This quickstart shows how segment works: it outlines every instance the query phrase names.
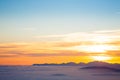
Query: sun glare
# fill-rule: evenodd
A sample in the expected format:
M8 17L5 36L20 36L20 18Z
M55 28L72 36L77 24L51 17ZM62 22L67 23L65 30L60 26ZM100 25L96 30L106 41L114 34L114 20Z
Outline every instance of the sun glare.
M113 57L107 56L92 56L93 61L94 60L101 61L109 60Z

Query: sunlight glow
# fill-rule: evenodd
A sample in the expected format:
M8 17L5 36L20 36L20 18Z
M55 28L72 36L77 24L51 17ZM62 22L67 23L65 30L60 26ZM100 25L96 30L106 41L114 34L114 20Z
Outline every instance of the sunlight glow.
M107 56L93 56L91 57L93 60L102 61L109 60L113 57Z
M106 52L108 50L114 49L114 47L113 46L105 45L92 45L88 46L83 46L83 50L87 51L88 52L96 52L94 53L98 52L103 53L101 52Z
M88 52L93 53L105 53L105 52L110 50L114 50L118 49L114 46L108 45L80 45L82 46L77 46L69 48L70 49L71 49L84 52L87 52L90 53Z

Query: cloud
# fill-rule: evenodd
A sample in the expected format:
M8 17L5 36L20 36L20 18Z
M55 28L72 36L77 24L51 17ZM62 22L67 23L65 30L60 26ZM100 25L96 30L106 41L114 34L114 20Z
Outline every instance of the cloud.
M99 39L104 38L104 40L109 41L107 40L111 41L116 40L120 40L120 30L105 30L101 31L97 31L85 32L79 32L66 34L56 35L49 35L39 36L35 36L36 39L45 40L45 41L49 40L47 41L52 40L50 41L54 40L52 41L58 41L73 42L90 42L94 40L95 39Z
M27 43L1 43L0 45L0 49L3 48L17 48L25 46L27 46Z
M14 46L0 46L0 48L14 48Z
M16 55L0 55L0 58L4 58L15 57L19 57Z
M120 52L119 54L120 50L114 50L108 51L104 53L94 52L96 53L88 52L82 52L81 50L81 52L73 50L56 50L54 53L50 52L49 53L45 52L39 53L41 52L35 52L37 53L31 52L27 52L29 51L24 52L18 51L11 51L13 52L10 51L0 54L0 57L43 57L58 56L84 56L82 57L86 56L90 56L103 55L107 55L115 57L119 57L120 56Z
M120 57L120 50L109 50L111 51L107 51L106 54L112 56L116 57Z
M107 30L109 31L105 30L107 31L100 31L86 32L80 32L68 34L65 36L63 40L71 42L80 42L78 41L83 42L90 41L88 42L95 41L96 41L100 39L102 42L101 38L102 39L105 41L109 41L120 40L120 30Z
M0 56L1 58L10 57L19 57L24 55L24 52L18 50L10 51L12 50L8 51L4 51L0 52Z
M41 42L35 42L17 43L1 43L0 46L0 56L2 57L6 57L11 56L9 57L20 56L32 57L49 56L84 56L95 55L102 54L104 54L99 52L97 53L94 52L94 54L91 52L90 51L92 51L88 49L91 49L93 50L97 48L93 48L96 46L99 48L106 50L104 53L105 54L113 56L119 56L120 48L120 30L103 30L105 31L100 31L82 32L73 33L61 35L55 35L39 36L40 39L46 38L48 40ZM56 40L50 41L49 40L50 38L55 39L53 38L57 38ZM101 46L107 47L105 48L101 48ZM85 49L82 48L84 47ZM88 51L86 51L87 49Z
M113 41L106 43L110 45L120 46L120 41L118 40L117 41Z
M28 54L24 54L27 56L34 57L38 57L43 56L41 57L48 56L81 56L82 55L83 57L83 53L81 54L77 53L79 54L67 53L32 53Z

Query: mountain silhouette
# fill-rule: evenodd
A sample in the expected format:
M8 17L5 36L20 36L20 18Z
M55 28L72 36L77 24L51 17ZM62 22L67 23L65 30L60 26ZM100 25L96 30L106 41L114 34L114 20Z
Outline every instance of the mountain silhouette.
M33 64L33 66L103 66L116 68L120 68L120 64L114 64L105 62L97 61L92 61L94 62L85 63L81 62L79 63L71 62L58 64L54 63L50 63L48 64L49 63L41 64Z

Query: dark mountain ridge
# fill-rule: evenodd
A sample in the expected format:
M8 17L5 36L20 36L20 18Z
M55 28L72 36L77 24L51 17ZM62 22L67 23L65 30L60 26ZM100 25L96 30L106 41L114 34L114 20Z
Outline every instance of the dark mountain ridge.
M77 63L71 62L58 64L54 63L47 64L49 63L41 64L33 64L33 66L85 66L83 67L87 66L85 67L90 66L97 66L102 67L106 66L104 67L116 68L120 68L120 64L115 63L115 64L105 62L97 61L92 61L94 62L84 63L83 62Z

